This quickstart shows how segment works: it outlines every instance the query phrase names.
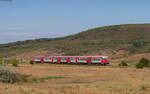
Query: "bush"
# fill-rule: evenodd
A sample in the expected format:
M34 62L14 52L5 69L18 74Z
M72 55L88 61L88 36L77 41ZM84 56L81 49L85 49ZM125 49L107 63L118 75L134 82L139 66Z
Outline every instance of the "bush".
M13 66L17 67L19 63L19 60L15 59L11 59L10 62Z
M150 64L149 60L145 58L143 58L138 62L141 63L142 63L144 67L148 67Z
M117 65L122 66L128 66L127 62L123 61L122 60L120 64Z
M0 66L0 81L5 83L9 83L22 82L27 82L27 78L30 76L32 75L30 75L20 74L16 72L11 70L8 68L4 66Z
M17 73L8 69L7 67L1 66L0 67L0 81L2 82L9 83L13 83L17 81L18 80L17 75Z
M143 42L138 40L133 40L135 41L132 41L133 46L135 47L139 47L143 46Z
M140 68L149 67L150 65L150 63L148 59L144 58L140 59L140 61L136 64L136 68Z
M136 68L144 68L143 64L141 63L137 63L136 66Z
M28 63L33 64L34 64L34 61L32 60Z

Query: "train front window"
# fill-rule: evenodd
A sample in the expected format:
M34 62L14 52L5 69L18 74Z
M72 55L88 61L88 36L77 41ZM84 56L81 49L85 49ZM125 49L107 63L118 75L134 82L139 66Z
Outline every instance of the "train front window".
M108 60L108 58L103 58L104 60Z

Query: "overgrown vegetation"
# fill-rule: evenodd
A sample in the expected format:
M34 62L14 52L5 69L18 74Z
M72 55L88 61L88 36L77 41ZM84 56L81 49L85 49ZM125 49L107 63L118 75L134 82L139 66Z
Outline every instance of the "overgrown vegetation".
M144 58L143 58L136 64L136 68L140 68L149 67L150 65L150 63L148 59Z

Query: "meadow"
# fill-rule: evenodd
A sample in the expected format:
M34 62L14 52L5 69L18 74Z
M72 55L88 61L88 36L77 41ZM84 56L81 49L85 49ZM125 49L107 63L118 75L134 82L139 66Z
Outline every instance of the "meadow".
M22 74L30 75L28 79L32 79L32 81L26 82L20 82L12 84L2 83L0 83L0 94L149 94L150 90L150 77L149 72L150 74L150 70L149 68L137 69L133 67L118 67L117 65L113 64L106 66L97 66L91 65L93 66L85 65L71 65L51 64L33 64L35 65L27 64L19 64L19 66L18 67L14 67L11 65L9 65L9 68L14 70ZM39 78L37 82L37 79L34 78Z

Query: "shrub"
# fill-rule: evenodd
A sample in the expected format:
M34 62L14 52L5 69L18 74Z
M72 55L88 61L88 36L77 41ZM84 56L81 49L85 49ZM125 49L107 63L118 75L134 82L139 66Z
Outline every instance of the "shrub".
M34 61L32 60L28 63L33 64L34 64Z
M138 40L133 40L135 41L132 41L133 46L135 47L139 47L143 46L143 42L142 42Z
M7 67L1 66L0 67L0 81L2 82L9 83L13 83L17 81L18 80L17 75L17 73L8 69Z
M13 71L8 68L4 66L0 66L0 81L5 83L9 83L22 82L27 82L28 81L27 78L32 75L21 74L17 73L18 72Z
M19 60L15 59L11 59L10 62L13 66L17 67L19 63Z
M137 63L136 66L136 68L144 68L143 64L141 63Z
M123 61L122 60L120 64L117 65L122 66L128 66L127 62Z
M149 60L145 58L143 58L138 62L141 63L142 63L144 67L148 67L150 64Z
M148 59L144 58L140 59L140 61L136 64L136 68L140 68L149 67L150 65L150 63Z

